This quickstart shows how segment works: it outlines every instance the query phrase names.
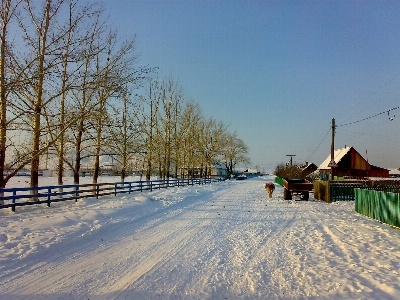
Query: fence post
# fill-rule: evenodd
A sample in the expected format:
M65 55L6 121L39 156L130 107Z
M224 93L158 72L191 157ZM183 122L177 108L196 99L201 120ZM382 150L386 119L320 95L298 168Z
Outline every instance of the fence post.
M49 186L48 190L47 199L47 207L50 207L51 197L51 189Z
M117 183L114 184L115 188L115 189L114 193L116 197L117 195Z
M15 212L15 207L16 207L15 203L16 199L16 192L14 189L13 193L12 204L13 204L11 208L12 212Z
M99 189L100 185L98 183L96 186L96 199L100 198L99 197L100 187Z
M75 197L75 202L77 202L79 197L79 185L76 185L75 188L75 193L76 199Z
M331 203L331 192L330 194L331 189L331 185L329 181L327 181L327 183L325 191L325 199L327 203Z

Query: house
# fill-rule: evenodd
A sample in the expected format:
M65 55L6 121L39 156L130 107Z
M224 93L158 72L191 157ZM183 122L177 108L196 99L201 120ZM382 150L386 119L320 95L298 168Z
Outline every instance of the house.
M220 163L214 163L211 167L211 176L216 177L226 177L228 173L227 169L225 165Z
M242 172L242 174L247 176L248 177L253 177L258 176L260 175L260 171L257 169L253 169L250 168L246 169L246 170Z
M382 177L386 178L389 177L389 170L368 164L370 163L365 159L352 147L345 147L334 151L334 160L337 166L334 169L334 176L341 177L351 177L355 178L366 177ZM330 179L332 172L332 167L330 167L331 159L331 155L329 155L323 163L318 168L323 179Z
M207 171L207 176L216 177L225 177L228 175L228 171L225 165L220 163L213 163ZM200 167L195 167L191 170L193 170L193 174L189 174L189 168L185 167L181 167L180 170L181 174L185 174L185 176L188 176L199 177L201 172L205 172L205 168L201 169ZM204 174L200 175L204 177Z
M389 172L389 177L394 178L400 178L400 168L396 169L390 169Z
M304 177L305 177L312 173L318 169L317 165L316 165L313 163L306 162L304 165L300 165L301 170L302 168L302 173Z

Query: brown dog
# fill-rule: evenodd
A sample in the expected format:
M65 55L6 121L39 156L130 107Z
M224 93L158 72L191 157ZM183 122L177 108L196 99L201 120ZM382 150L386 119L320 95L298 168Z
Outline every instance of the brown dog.
M265 189L266 189L269 195L269 198L272 198L273 190L274 192L275 187L274 183L266 183L265 185Z

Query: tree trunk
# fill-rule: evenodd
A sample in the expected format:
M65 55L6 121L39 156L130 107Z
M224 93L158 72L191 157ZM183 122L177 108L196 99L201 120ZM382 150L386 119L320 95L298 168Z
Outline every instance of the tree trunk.
M79 184L80 180L80 176L81 156L81 148L83 131L84 130L80 129L78 133L76 144L76 147L75 152L76 150L74 173L74 184ZM83 127L83 121L81 121L81 128Z
M44 65L47 47L47 34L49 26L50 20L50 8L51 0L47 0L46 4L44 20L44 27L40 29L42 29L42 34L39 38L39 46L41 43L41 48L39 49L38 62L38 81L36 89L36 98L34 112L35 114L33 128L34 126L33 139L33 148L31 166L31 178L30 187L38 187L38 175L40 159L40 147L41 125L41 115L43 99L44 70ZM36 195L37 191L34 192Z
M5 169L6 146L7 128L6 120L7 112L6 92L5 73L5 66L6 60L5 56L6 52L6 39L8 20L8 16L11 0L7 1L5 9L2 13L2 27L1 31L0 60L0 104L1 108L0 131L0 188L5 188L6 184L4 173ZM1 200L0 204L4 204Z

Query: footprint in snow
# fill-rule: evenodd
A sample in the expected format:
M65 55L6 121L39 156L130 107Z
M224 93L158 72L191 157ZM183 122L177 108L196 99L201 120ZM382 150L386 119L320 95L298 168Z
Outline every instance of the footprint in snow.
M8 240L7 236L4 234L0 234L0 242L7 242Z

